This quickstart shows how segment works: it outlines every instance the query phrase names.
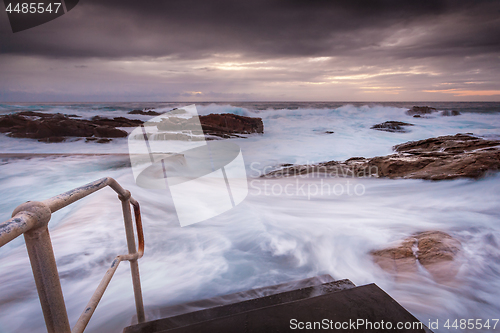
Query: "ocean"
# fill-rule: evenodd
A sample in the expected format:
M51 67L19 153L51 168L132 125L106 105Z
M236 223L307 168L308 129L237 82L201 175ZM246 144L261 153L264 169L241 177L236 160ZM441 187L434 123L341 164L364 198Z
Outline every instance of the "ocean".
M106 144L73 139L60 143L42 143L35 140L10 138L0 133L0 222L9 219L14 208L27 200L42 200L106 176L113 177L141 203L146 247L144 257L139 261L144 302L151 319L156 308L329 273L335 279L349 279L357 285L376 283L424 324L439 320L440 328L435 332L449 332L442 326L447 320L474 319L500 319L500 175L496 174L479 180L461 179L434 182L421 180L366 178L326 180L346 189L349 181L358 192L339 191L327 194L296 191L272 191L290 184L290 179L265 180L258 176L283 164L307 164L358 157L371 157L391 154L393 145L437 136L470 133L485 138L500 139L500 103L436 103L432 102L378 103L246 103L196 103L199 114L226 113L263 118L264 134L253 134L246 138L227 139L240 146L249 178L249 194L246 200L231 210L209 220L181 228L171 199L166 191L144 189L136 185L127 160L127 138L116 139ZM70 321L73 326L114 257L127 251L120 203L112 189L104 189L54 214L49 226ZM444 231L462 242L462 249L456 259L462 264L457 275L452 281L437 282L423 269L413 279L397 279L373 263L369 251L386 247L415 233L428 230ZM45 326L23 238L20 237L0 249L0 333L45 332ZM130 270L125 262L118 269L85 332L119 332L130 324L135 312ZM152 108L160 112L192 103L83 103L79 104L0 104L0 115L21 111L73 114L87 120L96 116L149 120L149 116L127 114L132 109ZM438 110L458 110L462 115L446 117L435 113L428 117L414 118L404 113L414 105L428 105ZM371 126L390 120L415 124L408 133L394 133L372 130ZM6 158L12 153L65 155ZM320 180L305 178L299 181L309 189ZM88 156L80 154L112 154Z

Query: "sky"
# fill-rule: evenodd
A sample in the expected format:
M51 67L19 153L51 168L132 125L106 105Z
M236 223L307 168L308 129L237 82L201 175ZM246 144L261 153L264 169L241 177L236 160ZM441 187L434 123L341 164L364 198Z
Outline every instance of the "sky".
M0 102L220 101L500 101L500 1L358 0L340 1L318 0L173 0L163 1L141 0L80 0L79 4L66 14L50 22L21 32L12 33L5 10L0 12Z

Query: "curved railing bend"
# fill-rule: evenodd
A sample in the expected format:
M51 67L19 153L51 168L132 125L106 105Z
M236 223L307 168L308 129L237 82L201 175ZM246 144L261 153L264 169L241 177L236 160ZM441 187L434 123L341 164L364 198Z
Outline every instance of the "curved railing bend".
M118 266L120 262L125 260L130 262L138 322L144 322L145 318L138 264L137 260L143 256L144 250L144 240L139 202L131 197L130 192L122 188L113 178L107 177L40 202L34 201L29 201L17 207L12 214L12 218L0 225L0 247L6 244L24 233L25 240L46 324L48 333L80 333L84 331ZM107 186L111 187L117 194L121 202L124 220L128 249L128 254L118 255L113 261L74 327L70 327L48 228L51 214ZM130 205L133 205L138 242L138 248L136 249L134 230Z

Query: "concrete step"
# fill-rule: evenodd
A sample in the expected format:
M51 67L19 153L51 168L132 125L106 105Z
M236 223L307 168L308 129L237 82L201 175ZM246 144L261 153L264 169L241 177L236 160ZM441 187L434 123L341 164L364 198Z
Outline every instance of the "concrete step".
M123 333L144 333L157 332L189 325L260 308L326 294L327 293L336 292L355 287L353 283L347 279L336 281L329 275L323 275L317 277L275 285L227 295L212 298L161 309L157 311L156 316L162 318L131 326L125 328Z

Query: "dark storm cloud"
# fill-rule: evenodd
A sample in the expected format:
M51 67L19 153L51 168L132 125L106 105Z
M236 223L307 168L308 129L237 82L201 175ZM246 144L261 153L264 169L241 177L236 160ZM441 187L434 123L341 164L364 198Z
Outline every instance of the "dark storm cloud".
M500 93L500 1L427 0L413 1L392 0L348 1L304 0L187 0L179 1L81 0L79 5L67 14L44 25L14 34L10 30L5 12L0 17L0 101L131 101L284 100L328 101L335 100L370 101L401 100L498 100Z
M265 0L243 1L225 0L141 1L119 0L110 1L82 0L75 9L57 20L33 29L18 33L13 35L4 20L1 25L0 53L56 57L102 58L161 57L168 56L185 59L195 59L218 53L228 53L241 54L255 58L272 58L302 56L332 56L357 55L361 52L382 56L389 51L392 57L411 57L460 56L498 52L500 48L499 1L427 1L373 0L369 1L285 0ZM383 43L397 30L408 29L409 36L417 29L428 29L432 31L423 38L407 41L389 47Z

